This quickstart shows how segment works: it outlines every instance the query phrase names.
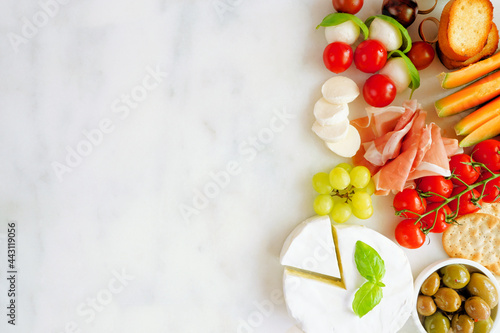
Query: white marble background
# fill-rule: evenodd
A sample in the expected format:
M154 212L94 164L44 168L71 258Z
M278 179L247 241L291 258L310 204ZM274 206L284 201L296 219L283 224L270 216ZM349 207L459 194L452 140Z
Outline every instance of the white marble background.
M297 223L313 214L310 176L343 161L329 152L309 130L313 120L311 107L320 94L319 87L331 75L322 65L323 32L313 29L332 8L328 0L246 0L118 0L29 0L5 0L0 5L0 310L0 332L98 333L103 332L296 332L281 299L281 273L278 257L284 239ZM17 326L7 325L6 234L8 221L17 222ZM395 222L390 206L390 198L376 198L377 214L365 224L391 237ZM423 249L408 252L415 274L431 261L444 256L436 237ZM442 68L436 60L433 70L422 73L424 88L415 94L429 108L439 89L433 75ZM377 13L382 1L365 0L361 19ZM351 110L351 117L363 115L363 102L360 98ZM361 82L366 78L351 68L348 73Z

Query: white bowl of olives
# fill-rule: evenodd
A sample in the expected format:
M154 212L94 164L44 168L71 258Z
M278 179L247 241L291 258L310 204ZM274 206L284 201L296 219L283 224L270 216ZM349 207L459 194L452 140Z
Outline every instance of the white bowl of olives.
M435 262L424 269L415 280L415 296L412 316L420 333L446 333L450 332L461 333L492 333L498 331L500 324L496 321L498 309L500 285L492 273L482 265L470 260L454 258Z

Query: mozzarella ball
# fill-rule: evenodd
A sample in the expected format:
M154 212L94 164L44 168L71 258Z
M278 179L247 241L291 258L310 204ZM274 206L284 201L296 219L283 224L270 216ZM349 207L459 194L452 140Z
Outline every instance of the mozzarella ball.
M385 66L380 70L380 74L383 74L389 77L394 83L396 87L397 93L404 91L410 85L411 79L408 68L404 60L400 57L395 57L397 58L392 58L388 60Z
M377 40L383 44L388 52L398 49L402 46L402 36L400 31L395 26L390 23L379 18L375 18L372 22L369 29L369 38Z
M350 45L354 43L358 39L360 32L359 26L355 24L351 19L345 22L335 26L330 26L325 28L325 36L328 44L335 42L342 42Z

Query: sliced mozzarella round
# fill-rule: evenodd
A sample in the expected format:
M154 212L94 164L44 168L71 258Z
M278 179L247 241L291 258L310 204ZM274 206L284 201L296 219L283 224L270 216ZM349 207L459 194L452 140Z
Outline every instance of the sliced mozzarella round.
M406 64L402 57L395 57L397 58L392 58L388 60L385 66L380 70L380 74L386 75L392 80L396 87L398 93L399 93L407 89L411 81L410 73Z
M338 142L325 142L328 148L333 152L340 156L345 157L351 157L355 155L359 149L361 144L361 141L359 133L356 128L349 124L349 130L348 128L347 136L342 140Z
M340 104L349 103L353 101L358 96L360 92L358 87L354 81L349 78L342 76L334 76L325 82L322 87L322 93L324 98L329 102L333 104Z
M358 39L360 32L359 26L355 24L351 19L347 21L342 23L338 25L326 27L325 30L325 35L326 39L329 44L335 42L341 42L346 43L350 45L354 43Z
M402 36L400 31L395 26L390 23L379 18L375 18L372 22L369 28L369 38L377 40L383 44L386 48L388 52L398 49L402 46Z
M335 142L342 141L347 135L349 127L349 121L346 117L337 123L333 125L322 126L317 121L313 123L312 129L320 138L327 142Z
M349 113L349 108L346 103L342 104L333 104L329 102L324 98L320 98L315 104L314 109L314 115L319 124L323 126L328 125L332 125L339 122L339 121L348 117Z

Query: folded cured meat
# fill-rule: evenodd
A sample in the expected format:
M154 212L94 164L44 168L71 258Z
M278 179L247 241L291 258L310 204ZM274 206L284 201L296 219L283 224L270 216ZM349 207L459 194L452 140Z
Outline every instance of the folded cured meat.
M429 125L425 124L426 113L415 100L404 102L402 109L398 107L376 108L367 108L368 116L353 120L352 124L362 132L362 148L353 159L354 164L367 166L374 175L373 179L376 186L377 194L386 195L391 191L401 191L412 183L411 181L424 176L435 175L450 176L448 158L458 152L458 140L441 137L441 129L434 123Z

